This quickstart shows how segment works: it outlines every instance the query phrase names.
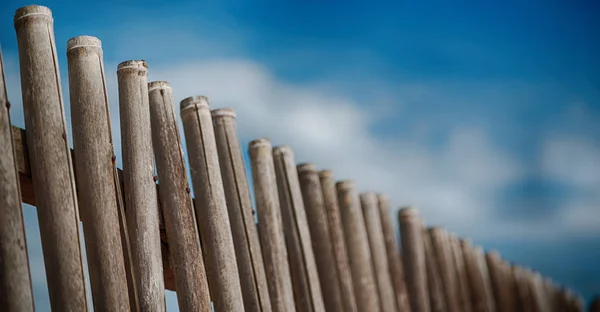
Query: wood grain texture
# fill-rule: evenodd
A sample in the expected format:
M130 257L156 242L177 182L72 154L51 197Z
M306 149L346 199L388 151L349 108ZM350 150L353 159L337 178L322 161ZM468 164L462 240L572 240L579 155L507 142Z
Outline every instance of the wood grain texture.
M358 311L354 294L354 290L346 245L344 235L342 222L341 218L333 173L331 170L323 170L319 172L319 178L322 191L328 226L333 254L335 262L335 267L342 303L342 311L353 312Z
M161 253L161 244L159 228L159 210L157 192L154 176L154 156L152 143L147 81L147 64L143 61L132 60L120 63L117 69L123 161L123 191L132 250L133 262L135 266L135 277L141 311L165 311L164 292L164 284Z
M313 248L305 209L298 178L293 152L288 146L278 146L273 149L273 154L280 206L284 227L284 231L295 298L296 309L300 311L324 311L324 306Z
M21 85L25 122L27 133L28 154L30 161L33 185L36 190L35 200L39 207L37 210L51 307L56 311L88 311L88 306L82 260L81 241L78 222L79 218L74 177L67 139L67 133L53 27L53 20L51 10L42 6L27 6L16 10L14 24L17 36L20 63Z
M439 260L433 247L432 238L428 229L424 229L423 236L427 274L427 280L430 306L432 312L442 312L447 311L447 308L444 290L438 262Z
M359 195L362 210L369 243L371 256L377 287L381 307L381 311L388 312L392 312L396 310L396 304L394 290L391 278L388 261L385 243L382 228L377 196L376 192L366 192Z
M183 152L173 100L173 93L169 83L162 81L155 81L148 84L149 107L154 151L158 175L160 199L169 246L171 263L174 273L179 309L183 311L211 311L210 297L205 267L200 242L187 175Z
M489 284L487 283L484 275L484 271L480 266L481 264L478 255L469 241L461 238L460 243L465 264L465 268L469 282L469 291L471 295L471 304L473 312L490 312L494 309L492 304L489 304L488 291Z
M456 276L456 282L459 295L458 301L459 303L460 311L467 312L472 312L471 297L469 290L469 285L467 273L465 267L464 255L463 255L459 239L455 234L451 233L449 236L450 244L453 259L454 269Z
M344 232L345 240L348 251L357 306L359 311L380 311L380 302L377 290L376 278L373 269L369 243L363 215L361 209L359 196L353 181L345 180L336 183L336 188Z
M20 196L20 192L16 156L14 151L9 110L10 104L7 97L2 56L2 52L0 50L0 217L0 311L16 312L34 311L34 305L24 224Z
M256 225L254 221L254 214L242 152L236 130L235 113L231 108L211 110L221 173L225 190L225 194L239 273L245 310L271 312L271 306L262 253Z
M279 198L275 170L272 153L272 147L268 139L263 138L249 142L249 152L251 161L254 192L258 217L258 227L271 302L273 311L284 312L295 311L294 297L290 269L288 263L288 254L285 243L285 238L281 213L279 206Z
M196 199L195 207L207 270L210 289L215 311L244 311L242 294L233 241L221 174L211 115L207 98L202 96L187 98L181 101L181 116L183 123L187 146L194 192Z
M335 267L336 263L333 253L331 238L329 231L325 205L318 172L315 166L311 164L299 164L297 168L304 205L306 209L306 214L317 267L319 280L322 292L322 296L326 311L343 311L343 306L338 281L337 271Z
M416 209L411 207L400 209L398 215L401 235L404 269L408 294L410 299L412 312L426 312L430 311L430 305L428 288L426 262L423 239L423 223Z

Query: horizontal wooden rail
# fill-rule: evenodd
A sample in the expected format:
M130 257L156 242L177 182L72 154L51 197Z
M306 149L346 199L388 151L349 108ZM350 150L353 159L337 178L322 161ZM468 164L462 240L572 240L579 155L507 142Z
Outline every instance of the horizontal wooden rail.
M13 144L16 155L16 161L21 188L21 194L22 202L30 205L35 206L35 192L32 180L30 164L30 159L28 153L26 138L26 133L24 129L12 125ZM170 257L165 226L161 217L160 225L161 247L165 284L165 288L169 290L175 291L175 284L173 272L170 263ZM75 167L75 159L71 148L71 154L73 162L73 166ZM122 177L122 170L118 169L119 176ZM162 217L162 207L158 207L161 209L161 215Z

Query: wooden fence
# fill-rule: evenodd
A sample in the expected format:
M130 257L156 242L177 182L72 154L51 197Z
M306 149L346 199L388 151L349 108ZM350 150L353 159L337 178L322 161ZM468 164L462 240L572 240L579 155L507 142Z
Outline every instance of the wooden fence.
M441 228L427 228L415 208L403 208L398 214L402 242L396 240L389 201L385 195L369 192L359 194L352 180L336 182L330 169L319 171L314 164L296 164L290 146L272 147L268 139L258 139L249 143L256 208L252 207L248 179L236 130L235 113L231 108L210 110L208 99L202 96L185 98L180 104L195 200L191 195L174 106L172 87L166 82L147 82L148 65L143 61L123 61L117 69L123 155L114 155L101 41L85 35L67 41L68 72L74 150L69 149L51 11L43 6L29 6L17 9L14 19L18 42L26 130L12 126L3 73L0 86L0 311L34 311L34 305L21 206L21 201L37 208L51 306L53 311L86 311L90 308L84 278L79 221L83 226L94 311L165 311L164 289L176 291L180 311L414 311L464 311L483 312L506 311L541 312L584 311L582 298L533 271L504 261L495 251L488 252ZM123 157L123 171L116 167L116 157ZM598 301L590 308L598 311Z

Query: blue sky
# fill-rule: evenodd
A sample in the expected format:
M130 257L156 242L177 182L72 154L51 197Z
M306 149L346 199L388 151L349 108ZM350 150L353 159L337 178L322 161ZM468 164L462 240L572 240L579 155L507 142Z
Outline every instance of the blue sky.
M596 35L600 25L600 6L592 1L488 1L405 3L401 4L314 2L223 1L207 3L177 1L170 3L151 1L122 3L115 1L91 4L45 1L53 12L67 119L70 123L65 41L76 35L93 35L102 39L115 137L119 136L116 65L126 59L146 59L151 80L169 80L173 86L176 101L195 94L208 95L213 107L235 107L243 148L252 139L267 136L276 144L291 144L298 161L311 161L321 168L332 168L338 178L355 178L360 189L387 192L396 206L411 204L419 207L428 224L443 226L489 249L496 249L509 260L531 267L590 298L600 287L600 159L600 44ZM28 3L8 0L0 6L0 41L3 50L14 124L23 126L16 41L12 20L15 9ZM36 299L38 310L48 309L35 213L25 207L32 269L37 274ZM176 305L172 294L168 295L169 307Z

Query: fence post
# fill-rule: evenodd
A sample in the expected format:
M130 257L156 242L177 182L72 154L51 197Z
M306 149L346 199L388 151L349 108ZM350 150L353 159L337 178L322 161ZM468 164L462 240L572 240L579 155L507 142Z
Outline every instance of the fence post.
M11 129L10 111L10 104L7 97L2 56L2 52L0 51L0 186L0 260L0 305L0 310L9 312L34 311L34 305L28 258L24 224L22 210L20 189Z
M241 147L237 136L235 111L228 108L211 110L221 173L225 190L225 194L235 250L245 308L248 311L258 311L271 312L271 306L262 254L256 226L253 215L254 214Z
M181 113L187 145L194 191L196 197L195 206L207 267L208 279L212 297L216 311L244 311L243 302L238 270L225 197L211 115L208 100L205 96L187 97L181 101Z
M159 181L158 191L160 198L174 273L179 308L184 311L211 311L210 297L198 231L196 224L181 142L173 100L173 92L167 81L155 81L148 84L149 105L152 133L152 139Z
M326 311L343 311L342 300L339 287L337 272L335 267L336 263L333 253L331 238L328 227L324 200L318 173L316 167L311 164L302 164L297 166L297 169L304 205L306 209L306 214L317 267L319 280Z
M147 80L147 66L144 61L131 60L120 63L117 68L123 162L124 201L127 209L127 216L129 235L131 243L137 292L141 311L165 311L164 284L159 227L159 211L154 173L154 156L151 135L151 127Z
M286 247L281 212L279 208L279 201L276 178L271 145L267 138L250 141L249 150L251 161L254 192L258 217L258 227L268 283L268 287L273 311L282 312L295 311L294 296Z
M377 198L381 224L383 233L390 274L392 279L396 298L397 311L401 312L410 310L410 306L409 299L407 295L404 274L402 266L402 260L399 253L393 225L390 213L390 208L389 199L384 194L378 194Z
M393 285L391 278L382 228L377 196L375 192L365 192L359 196L369 243L374 273L382 312L392 312L396 310L396 304Z
M429 295L427 286L428 282L427 275L426 262L423 239L423 224L416 209L411 207L401 209L398 214L401 234L402 249L404 269L408 294L410 299L412 312L426 312L430 311Z
M481 269L480 264L474 249L469 240L465 239L460 239L460 246L462 250L468 281L470 288L472 310L475 312L490 312L486 295L486 286L484 276L482 275L483 271Z
M114 152L112 140L107 91L105 80L101 41L95 37L81 36L69 39L67 43L67 52L74 153L76 169L76 179L81 207L81 214L85 237L88 266L94 311L121 311L130 309L123 253L120 234L116 187L117 181L113 171Z
M442 280L438 263L438 258L433 247L432 239L430 234L430 230L423 229L423 238L425 259L427 271L427 282L428 286L430 307L432 312L443 312L447 311L446 299L445 298Z
M18 42L21 82L28 148L36 201L51 307L56 311L88 311L88 307L83 269L78 211L71 157L69 149L53 27L52 12L46 7L33 5L20 8L15 12L14 23Z
M438 269L440 274L445 301L448 311L455 312L461 311L459 303L460 299L459 285L458 280L458 275L455 270L452 244L448 232L442 228L434 227L429 230L429 234L431 238L432 246L436 256Z
M324 306L310 234L295 163L293 152L289 147L284 146L273 147L273 153L280 206L282 213L285 234L292 280L294 290L296 309L302 311L324 311Z
M342 303L343 311L352 312L356 312L357 308L352 281L352 277L344 237L343 229L336 191L332 170L323 170L319 172L319 176L327 218L332 248L335 261L335 268L337 271L338 282Z
M454 270L456 273L458 292L460 296L458 299L459 303L460 311L465 312L471 312L472 308L471 301L471 296L469 290L469 285L467 273L465 267L465 262L463 253L460 244L458 237L454 234L450 234L449 237L454 265Z
M359 196L353 181L349 180L336 182L336 187L342 222L344 230L345 240L348 252L352 274L353 283L357 305L359 311L380 311L380 305L372 263L369 244L361 208Z

